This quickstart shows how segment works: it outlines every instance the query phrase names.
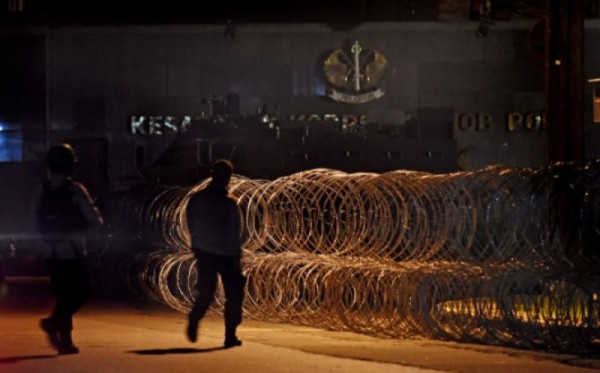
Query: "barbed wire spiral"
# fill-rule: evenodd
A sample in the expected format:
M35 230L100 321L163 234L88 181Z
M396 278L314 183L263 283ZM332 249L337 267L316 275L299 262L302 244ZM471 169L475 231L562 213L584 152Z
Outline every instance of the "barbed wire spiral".
M330 169L309 170L271 181L233 177L229 192L238 204L243 224L243 267L248 278L244 314L246 318L306 325L333 330L343 330L390 338L418 337L584 353L589 352L600 332L598 291L600 286L600 162L581 164L561 164L539 169L500 167L441 175L407 171L350 174ZM163 302L182 313L189 311L195 296L196 270L185 219L185 207L190 195L207 186L208 180L193 187L154 186L119 198L120 232L134 232L145 249L129 257L126 275L131 287L144 296ZM222 312L223 297L220 291L212 312Z

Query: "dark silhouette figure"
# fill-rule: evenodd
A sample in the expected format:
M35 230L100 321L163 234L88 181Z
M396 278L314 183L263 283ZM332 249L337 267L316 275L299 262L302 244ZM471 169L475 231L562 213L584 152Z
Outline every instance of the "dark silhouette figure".
M76 161L75 153L69 144L60 144L50 147L46 160L50 178L36 189L33 200L37 230L40 235L48 272L56 300L55 306L50 316L41 320L41 327L47 335L52 346L61 354L75 354L79 352L72 340L73 316L83 305L90 295L90 281L85 262L86 250L85 231L90 228L99 226L103 223L103 219L94 204L85 186L72 180L69 176Z
M217 160L212 168L212 181L206 188L192 195L186 208L188 226L192 239L192 248L197 260L197 297L189 316L187 335L191 342L195 342L197 338L198 325L213 301L216 288L218 275L220 275L225 294L225 334L224 347L241 346L242 342L238 338L236 334L237 325L241 324L245 279L241 271L240 224L240 216L235 201L227 195L227 189L233 170L233 165L228 160Z

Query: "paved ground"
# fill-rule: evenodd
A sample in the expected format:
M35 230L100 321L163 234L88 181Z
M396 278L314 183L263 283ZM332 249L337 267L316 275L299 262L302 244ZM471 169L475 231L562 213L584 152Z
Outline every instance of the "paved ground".
M291 325L246 321L240 329L239 335L244 341L244 347L222 350L223 327L221 318L209 318L202 323L200 339L196 344L189 343L185 337L185 316L160 306L134 306L118 302L93 299L75 319L75 339L82 352L78 355L57 356L48 345L43 334L38 328L38 321L53 306L47 279L26 279L12 278L7 298L0 302L0 373L75 372L213 372L389 372L412 373L451 372L588 373L600 370L600 360L567 355L560 355L485 346L418 340L383 340L350 333L325 331Z

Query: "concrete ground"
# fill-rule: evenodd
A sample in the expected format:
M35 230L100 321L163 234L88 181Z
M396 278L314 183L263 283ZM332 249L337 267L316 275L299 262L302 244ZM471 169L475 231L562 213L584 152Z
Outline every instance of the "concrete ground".
M298 326L251 321L245 321L238 331L244 346L226 350L222 348L223 323L221 317L212 317L203 321L198 342L192 345L185 337L185 315L157 305L135 305L93 298L76 317L74 338L81 351L78 355L58 356L50 347L38 326L39 319L45 316L52 307L51 291L46 278L10 278L8 295L0 302L0 373L75 372L213 372L390 372L411 373L452 372L587 373L600 370L600 359L476 345L422 340L384 340L346 332L333 332Z

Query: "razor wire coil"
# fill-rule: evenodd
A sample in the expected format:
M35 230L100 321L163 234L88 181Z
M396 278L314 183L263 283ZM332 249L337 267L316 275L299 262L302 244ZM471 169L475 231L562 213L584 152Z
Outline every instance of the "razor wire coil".
M598 162L584 165L560 165L539 169L489 167L481 170L440 175L407 171L350 174L330 169L309 170L270 181L234 176L228 191L237 202L242 220L243 260L247 280L244 316L255 319L294 323L334 330L344 330L391 338L421 337L523 347L586 352L600 330L598 295L600 254L595 250L600 242L600 168ZM206 187L208 180L193 187L154 186L122 199L119 210L128 230L137 231L150 250L137 258L136 271L129 271L128 281L140 292L184 313L190 309L195 296L196 271L184 211L190 195ZM212 311L220 312L223 305L222 291Z

